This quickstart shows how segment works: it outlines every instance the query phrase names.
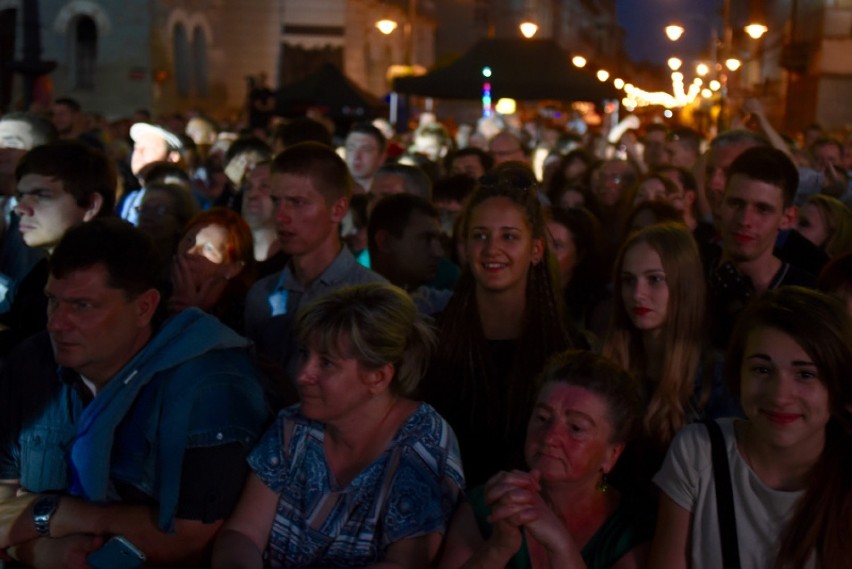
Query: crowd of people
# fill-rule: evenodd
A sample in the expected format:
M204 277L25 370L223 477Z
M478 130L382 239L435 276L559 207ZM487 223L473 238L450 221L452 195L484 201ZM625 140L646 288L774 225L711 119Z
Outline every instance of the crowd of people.
M0 121L0 567L261 567L624 568L843 567L852 559L852 380L852 137L812 126L796 138L779 134L756 101L748 101L734 127L709 138L687 126L650 121L615 141L579 122L482 120L476 127L449 129L427 113L411 133L397 134L382 120L349 124L341 131L322 117L270 121L266 113L242 130L225 128L200 115L153 118L144 111L107 125L66 97L55 101L52 116L12 111Z

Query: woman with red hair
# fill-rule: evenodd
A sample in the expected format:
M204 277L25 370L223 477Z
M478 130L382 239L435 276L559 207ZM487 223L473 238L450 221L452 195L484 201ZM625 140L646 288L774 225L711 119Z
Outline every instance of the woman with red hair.
M216 207L196 215L189 222L178 245L172 268L172 292L168 305L169 313L176 313L193 306L210 313L238 332L242 332L243 308L246 294L254 279L255 274L252 235L249 227L239 214L226 208Z

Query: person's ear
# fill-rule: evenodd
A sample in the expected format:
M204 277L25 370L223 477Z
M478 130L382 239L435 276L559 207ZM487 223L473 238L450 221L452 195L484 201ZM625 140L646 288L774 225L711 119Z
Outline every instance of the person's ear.
M545 243L543 238L538 238L533 240L532 247L532 251L531 264L536 265L541 262L544 256L545 250Z
M96 217L100 211L103 204L103 196L99 193L95 192L91 194L89 206L84 213L83 220L85 222L90 221Z
M371 395L376 396L389 389L391 383L395 374L395 366L391 363L387 363L379 367L368 370L365 376L365 382L369 389Z
M610 444L605 455L603 464L600 467L604 474L609 474L612 470L617 462L625 447L624 443Z
M136 307L136 316L137 326L142 328L150 324L156 312L160 302L161 297L158 290L152 288L138 295L133 301Z
M379 251L384 252L388 250L390 245L390 241L392 237L388 231L383 229L381 229L376 231L374 237L378 252Z
M338 198L333 201L330 208L331 218L332 222L336 223L340 223L349 209L349 198L344 196Z
M798 218L798 206L792 205L783 210L781 222L779 227L782 230L793 228Z

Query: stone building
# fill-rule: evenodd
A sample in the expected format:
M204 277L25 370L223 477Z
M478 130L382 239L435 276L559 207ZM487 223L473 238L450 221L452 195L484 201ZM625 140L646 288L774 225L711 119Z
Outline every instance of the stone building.
M410 41L413 62L429 67L434 60L434 24L427 2L415 13L411 36L400 33L383 36L374 26L375 20L390 16L404 23L411 14L404 5L370 0L38 0L42 58L56 62L56 68L40 86L41 95L74 96L86 110L96 110L110 117L125 116L142 107L159 114L197 109L215 117L234 117L244 106L247 93L247 77L265 73L272 88L300 79L329 60L338 65L356 83L380 97L388 91L387 67L402 62ZM22 3L37 0L0 0L0 107L15 108L21 101L20 77L12 73L11 64L22 57L24 30Z

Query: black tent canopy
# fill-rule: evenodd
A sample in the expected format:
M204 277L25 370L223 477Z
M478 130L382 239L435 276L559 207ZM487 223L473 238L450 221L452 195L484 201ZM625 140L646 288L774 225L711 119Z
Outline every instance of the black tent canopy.
M362 89L352 81L337 67L330 63L326 63L320 69L300 80L281 87L276 94L276 113L285 116L304 114L309 107L318 106L325 108L332 118L349 119L369 118L381 111L385 105L381 100Z
M505 97L523 100L596 101L611 98L619 98L619 93L612 85L601 82L590 72L575 67L569 60L568 54L553 40L533 40L517 38L492 38L481 40L454 62L418 77L401 77L394 80L394 90L401 93L437 98L458 99L478 99L482 96L483 82L490 81L493 100ZM482 72L484 67L489 67L492 73L489 79L484 78Z

